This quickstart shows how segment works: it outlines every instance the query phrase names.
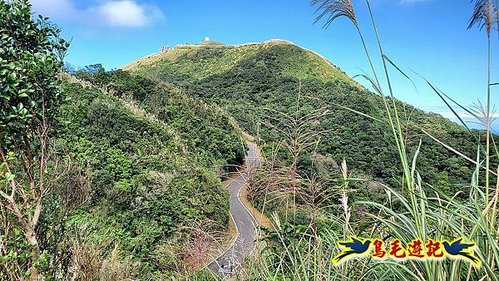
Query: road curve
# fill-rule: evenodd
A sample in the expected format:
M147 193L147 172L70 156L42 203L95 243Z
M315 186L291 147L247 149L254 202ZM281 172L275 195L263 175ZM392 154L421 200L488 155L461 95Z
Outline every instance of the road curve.
M240 198L240 192L242 188L247 182L251 176L252 172L260 163L257 153L257 145L253 143L248 143L248 151L245 160L245 169L240 171L240 175L235 180L230 183L228 187L230 195L230 213L238 231L238 235L233 245L224 253L215 260L208 266L211 271L221 276L229 276L240 266L245 257L249 255L256 247L256 227L257 223L255 219L243 204Z

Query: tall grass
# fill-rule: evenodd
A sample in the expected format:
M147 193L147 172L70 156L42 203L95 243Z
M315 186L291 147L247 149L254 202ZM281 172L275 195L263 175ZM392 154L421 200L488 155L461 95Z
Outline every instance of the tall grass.
M373 12L369 0L364 1L369 17L369 25L376 39L376 53L371 53L367 45L352 0L312 0L311 4L317 7L318 16L315 22L325 19L324 27L329 27L337 18L346 17L351 21L360 38L361 43L371 70L371 74L359 75L370 83L375 93L382 99L386 120L381 120L389 125L400 160L402 175L401 186L395 188L383 185L390 198L385 205L370 200L349 203L347 192L341 192L342 216L329 218L332 224L344 225L340 230L322 233L319 240L314 240L305 232L283 226L278 217L274 216L275 230L272 239L282 246L281 252L269 251L253 262L253 270L248 276L270 280L280 280L285 277L295 280L324 280L331 279L354 280L396 280L499 280L499 247L498 208L499 182L497 178L497 167L491 167L491 159L499 157L491 132L491 88L497 84L491 82L491 31L497 22L498 12L493 0L475 0L473 13L468 27L478 25L486 30L488 50L486 105L482 116L473 114L478 119L483 119L486 126L485 149L477 136L477 155L465 155L459 152L459 147L452 147L419 128L425 135L452 152L475 164L475 168L470 182L467 200L462 200L463 193L447 194L436 187L423 182L418 165L418 157L422 144L421 140L414 154L410 155L406 146L404 126L408 126L401 121L401 110L396 103L391 77L393 70L410 79L385 53ZM461 260L426 261L408 261L401 263L390 261L377 261L368 258L346 262L336 269L329 260L338 250L335 242L353 234L350 224L350 210L354 207L362 211L362 215L370 219L373 225L365 236L385 238L385 243L391 238L399 238L405 246L413 239L453 240L459 236L476 243L475 253L481 261L481 266L477 267ZM456 105L470 113L474 111L455 102L429 82L429 86L449 107L452 112L458 112L450 104ZM346 167L342 167L344 188L339 190L347 190L349 179ZM375 56L379 59L381 72L376 69Z

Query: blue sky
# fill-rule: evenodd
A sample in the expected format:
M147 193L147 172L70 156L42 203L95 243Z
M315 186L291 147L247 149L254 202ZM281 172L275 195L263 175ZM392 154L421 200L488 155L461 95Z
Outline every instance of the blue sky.
M238 44L280 38L292 41L299 45L322 54L351 76L369 70L358 37L350 23L345 19L339 19L326 30L319 24L314 25L314 8L310 7L307 0L148 0L32 0L35 10L49 17L62 28L64 36L72 41L67 61L78 67L100 62L108 69L117 68L141 57L158 51L162 45L174 46L183 43L197 43L205 37L228 44ZM418 91L414 90L411 84L395 73L396 96L402 100L424 109L449 115L443 104L414 72L418 73L429 79L445 92L465 105L471 105L479 99L484 101L486 78L486 36L476 28L467 31L467 23L473 8L468 0L371 0L383 43L389 57L414 78ZM369 45L374 43L364 0L353 0L359 21ZM498 40L496 31L493 37L493 81L499 80ZM497 95L499 88L492 92Z

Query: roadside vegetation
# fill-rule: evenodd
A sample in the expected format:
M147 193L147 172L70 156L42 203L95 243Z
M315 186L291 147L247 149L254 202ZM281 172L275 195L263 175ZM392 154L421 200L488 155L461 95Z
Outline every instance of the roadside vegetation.
M243 274L244 278L279 280L470 280L498 280L499 246L497 208L499 189L497 178L497 148L495 138L491 133L491 113L490 96L495 83L491 82L490 62L491 52L491 29L497 22L498 12L495 2L488 0L473 1L474 11L468 28L477 26L486 32L489 46L488 82L485 97L486 102L481 111L468 108L456 103L447 95L428 82L428 87L446 103L452 112L463 110L476 117L476 121L484 125L485 131L462 131L471 139L469 144L454 143L449 139L443 139L427 128L416 118L407 122L405 113L396 100L390 79L394 73L401 74L410 79L384 52L369 0L354 7L352 1L317 0L310 3L317 7L318 22L322 21L327 28L338 18L345 17L351 21L360 38L364 48L366 57L372 67L370 74L362 75L382 102L377 106L385 112L382 118L346 105L342 107L374 121L387 124L392 145L396 147L400 177L397 184L378 182L374 190L387 195L384 203L372 198L356 196L359 184L367 180L350 172L346 160L337 168L339 175L331 177L316 172L311 176L296 177L294 161L283 164L278 157L271 157L253 186L257 186L256 201L261 209L282 210L273 212L274 229L267 231L263 249L258 257L248 262L248 271ZM453 241L459 237L476 243L476 254L482 262L480 267L459 260L394 262L377 260L370 257L348 261L337 268L330 262L333 255L340 252L337 241L346 239L351 236L370 238L381 238L386 244L393 238L400 239L404 245L417 238ZM426 175L433 172L425 163L422 152L429 147L432 151L442 147L475 166L471 170L466 185L431 181ZM355 8L365 7L371 17L368 24L377 39L376 52L371 54L363 39L363 30L357 20ZM302 138L310 135L304 130L287 130L285 135L293 136L278 143L276 151L281 147L291 155ZM420 134L415 139L417 145L411 149L408 131ZM318 172L327 162L319 158L312 162ZM279 206L287 205L290 200L292 207L283 209ZM450 167L449 163L437 161L446 168ZM474 154L466 148L474 144ZM317 226L317 216L323 223ZM307 120L302 113L300 120ZM429 137L433 142L424 141ZM380 66L373 61L381 61ZM317 141L326 141L316 137Z
M461 106L427 80L427 86L454 112L465 111L483 125L486 130L472 130L455 114L462 124L456 124L436 114L426 113L398 100L390 79L394 74L411 79L384 51L369 0L314 0L310 2L317 11L317 22L328 28L340 17L351 21L371 68L356 78L369 86L370 91L319 55L283 40L237 46L219 44L183 45L134 62L123 69L107 71L98 64L76 71L63 68L64 54L70 45L60 38L60 30L45 17L34 18L27 0L0 1L0 185L0 280L211 280L217 277L203 268L225 237L229 220L229 197L221 182L242 164L246 148L242 137L247 132L259 143L265 160L255 173L248 188L248 196L254 206L272 220L272 228L261 227L256 255L249 257L234 279L267 280L499 280L498 195L499 138L491 133L492 107L489 99L497 85L490 67L498 18L497 0L473 0L469 28L479 28L485 33L489 59L486 101L478 110ZM401 239L404 245L415 238L453 241L458 236L477 243L476 254L481 259L481 268L459 260L403 262L356 259L336 267L330 260L339 250L337 242L353 235L366 238ZM365 9L370 17L366 23L355 17L359 9ZM366 46L365 31L377 39L374 46Z
M126 69L133 73L171 83L187 92L200 98L209 104L216 104L234 116L244 130L260 140L264 154L269 155L273 143L282 137L274 127L265 126L271 121L267 118L277 112L290 116L294 114L298 105L302 114L310 113L320 107L329 113L318 121L317 129L324 132L316 147L309 147L306 154L301 155L298 163L304 173L311 168L311 155L314 148L316 154L335 161L338 166L345 158L353 173L394 186L398 184L401 169L396 146L392 139L391 131L387 122L373 122L373 118L383 120L387 119L382 99L361 86L321 57L290 43L278 41L252 45L237 46L181 47L148 59L130 64ZM421 133L421 128L452 146L459 146L462 153L469 155L476 155L476 138L464 128L436 114L429 114L394 99L400 114L400 121L405 127L405 142L410 155L416 151L421 137L424 145L420 152L419 162L428 172L422 176L428 183L437 184L444 189L465 187L475 166ZM212 73L192 70L196 69L203 70L220 61L230 64ZM371 192L366 189L363 196Z
M153 279L162 280L191 274L202 267L224 239L229 220L228 193L222 186L221 180L242 161L245 151L239 128L234 128L226 113L215 109L169 85L120 71L106 72L101 68L93 66L72 75L63 73L63 60L68 44L60 38L58 29L43 17L33 19L29 2L20 1L0 1L1 24L0 79L2 87L0 110L1 165L0 170L1 195L0 202L0 280L100 280Z

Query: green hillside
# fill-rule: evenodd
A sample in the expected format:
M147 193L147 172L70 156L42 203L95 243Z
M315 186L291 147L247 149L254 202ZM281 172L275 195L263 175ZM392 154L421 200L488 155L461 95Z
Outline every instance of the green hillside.
M446 35L425 33L442 5L427 3L421 6L425 18L424 26L408 22L415 31L441 41L418 54L416 38L405 63L414 64L414 58L445 66L428 79L450 81L460 74L444 64L454 55L473 51L459 70L480 69L465 81L478 93L486 87L475 106L462 106L426 80L424 87L438 96L457 117L457 111L481 124L484 130L472 130L437 114L428 113L403 102L404 96L391 77L396 74L412 80L390 59L382 39L389 14L381 14L386 10L400 11L400 2L380 9L373 1L331 0L308 0L316 10L316 22L328 28L339 18L351 23L370 68L358 82L321 55L284 39L230 46L205 38L204 42L167 47L118 69L106 71L103 66L119 62L135 52L141 52L162 38L165 31L183 41L199 31L198 25L220 26L218 36L227 35L247 23L254 38L260 36L253 16L237 18L234 26L223 22L244 10L262 17L261 11L237 4L227 5L170 3L166 22L159 1L96 1L83 5L67 0L58 8L27 0L0 0L0 222L0 280L79 280L84 281L169 280L499 280L499 152L497 135L493 134L494 108L492 102L496 87L493 32L499 17L497 0L473 0L468 29L476 27L487 34L487 54L474 54L479 50L462 43L458 52L447 52L457 44L445 45ZM261 22L292 36L307 29L302 20L291 26L285 13ZM396 46L402 35L390 31L390 50L410 51L407 45ZM70 65L98 57L95 52L108 53L100 62L83 68ZM269 15L288 11L280 5L267 5ZM77 36L74 49L60 36L73 33ZM205 20L215 11L228 19ZM37 13L53 12L54 21ZM314 33L314 44L326 44ZM466 99L461 87L456 100ZM180 18L171 15L176 11L182 11ZM302 14L293 6L293 16ZM63 23L63 31L55 23Z
M210 103L217 104L233 115L247 131L262 138L268 148L271 141L280 138L276 131L265 127L274 111L290 114L306 115L314 109L323 108L330 113L320 119L318 127L325 130L317 147L316 153L340 162L345 158L351 172L395 185L399 180L400 173L397 154L388 125L382 122L378 122L343 108L348 108L381 119L385 117L381 98L369 92L319 55L288 42L282 41L271 41L266 43L235 46L206 46L202 45L180 46L166 53L156 54L130 64L124 68L134 73L162 80L180 87ZM423 179L439 188L445 189L451 185L467 186L473 166L460 157L440 146L421 133L422 128L453 146L458 146L465 155L475 155L475 139L462 127L435 114L429 114L398 101L398 108L404 113L401 117L407 130L406 140L411 151L415 150L421 138L423 143L419 160ZM305 155L300 161L303 168L310 162ZM294 113L299 95L300 113Z
M193 79L205 79L217 75L233 71L242 64L255 61L257 67L264 68L272 68L276 71L280 71L282 75L303 78L310 76L318 77L322 79L347 78L345 74L318 55L298 47L290 42L282 40L272 40L261 44L246 44L238 46L220 45L180 45L166 52L151 55L124 67L123 69L160 75L163 79L180 82L182 77ZM290 52L288 57L274 57L272 53L266 53L269 49ZM268 56L268 61L257 60L261 56Z
M371 93L321 56L288 42L274 41L266 43L237 46L181 46L170 51L145 58L128 65L124 69L138 75L170 83L210 104L215 104L231 114L245 130L255 136L260 143L266 160L256 173L250 185L249 195L253 205L273 219L275 229L263 230L264 248L259 252L260 256L247 266L253 279L268 275L278 279L309 277L319 279L346 279L379 278L386 272L386 279L396 279L405 274L368 258L360 268L349 266L339 269L331 265L331 252L338 252L337 241L352 235L363 237L403 237L409 241L420 234L418 229L425 228L424 236L443 232L450 240L460 227L475 227L480 219L471 211L483 208L486 196L478 186L487 186L479 166L469 159L485 159L484 147L485 133L481 131L470 132L438 114L426 113L403 102ZM391 125L400 123L400 133L393 133ZM397 147L395 140L404 143L405 151ZM486 172L494 183L496 178L492 173ZM473 217L469 224L462 222L469 217ZM384 269L370 270L378 265ZM494 167L497 160L491 157Z
M135 277L160 279L183 270L190 261L183 258L182 253L192 242L196 228L215 238L226 229L229 219L227 191L222 187L221 180L224 169L230 170L231 166L240 163L244 151L239 132L231 126L225 115L207 109L203 104L190 98L173 88L143 78L133 77L121 72L101 73L92 77L95 83L81 82L70 77L71 82L65 82L64 89L70 100L62 109L58 129L60 136L57 141L60 150L74 158L75 164L87 170L89 183L86 200L77 204L73 212L60 208L47 209L47 226L66 221L67 230L60 239L79 237L83 253L96 251L104 263L114 247L119 250L120 261L129 273L107 273L114 278ZM106 269L103 265L94 276L102 279ZM44 235L49 237L55 234L51 226ZM100 86L106 84L105 91ZM117 270L116 266L107 270ZM83 260L85 264L91 260Z

